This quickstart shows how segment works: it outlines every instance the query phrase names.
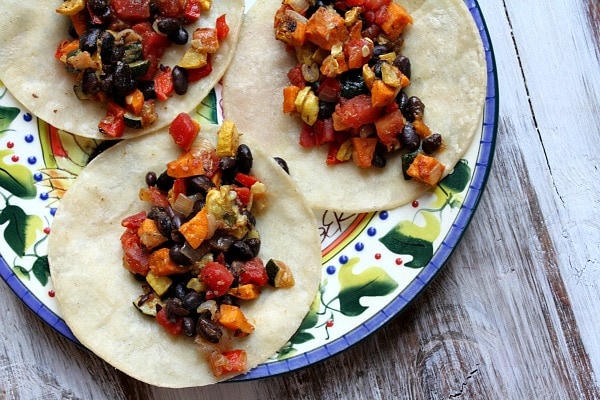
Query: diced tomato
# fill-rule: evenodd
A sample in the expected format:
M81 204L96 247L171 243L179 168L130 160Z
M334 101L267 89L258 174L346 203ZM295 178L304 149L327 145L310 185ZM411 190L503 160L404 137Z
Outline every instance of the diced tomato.
M292 85L299 87L302 89L306 86L306 82L302 73L302 68L301 64L298 64L292 68L288 73L287 75L288 79Z
M318 119L313 126L314 138L316 146L318 146L335 141L335 133L333 127L333 121L331 117L327 119L323 120Z
M375 122L375 126L378 137L382 144L383 144L390 149L398 142L398 135L402 130L405 123L401 110L397 110L378 118Z
M156 322L164 328L170 334L175 336L179 335L183 332L183 328L182 319L177 319L173 321L169 320L166 313L166 307L162 307L160 311L157 312L156 317Z
M237 195L237 197L242 204L242 205L246 206L250 203L251 197L251 192L249 188L247 187L235 187L233 188Z
M186 24L190 24L196 21L200 17L202 9L199 0L187 0L186 6L183 19Z
M147 217L147 213L145 211L141 211L138 213L127 217L122 220L121 225L122 226L128 229L133 229L131 230L137 231L139 227L140 227L142 223Z
M120 237L121 244L124 252L123 261L124 266L131 272L135 274L146 276L149 270L149 254L143 249L138 235L137 234L137 229L126 229Z
M241 173L237 173L235 177L235 180L239 183L248 188L252 187L252 185L253 185L259 181L255 176L249 175Z
M107 113L105 117L100 121L98 127L100 132L114 138L117 138L122 136L125 130L125 123L123 117L127 111L112 101L107 104Z
M223 372L241 372L246 369L247 355L245 351L240 349L235 349L237 350L232 350L226 351L222 353L227 359L228 363L223 367Z
M235 350L231 350L221 353L214 351L208 356L209 365L214 376L219 377L225 373L234 372L241 372L246 370L247 366L247 353L243 350L237 349Z
M229 27L226 21L226 15L224 14L219 17L218 17L216 21L216 25L218 40L221 41L226 38L229 32Z
M55 58L59 60L63 59L62 58L67 56L70 52L78 49L79 47L79 41L80 40L76 39L71 41L65 40L64 40L60 42L55 53Z
M207 76L212 72L212 65L209 58L206 65L202 67L194 69L188 69L188 82L194 82L198 81Z
M315 146L316 142L313 133L313 128L309 125L305 123L304 122L300 133L300 135L299 144L303 147L307 148Z
M170 205L167 197L155 186L152 186L147 188L143 188L140 192L140 200L150 202L152 205L160 207L166 207Z
M385 5L389 5L391 2L391 0L365 0L363 5L366 10L377 10L383 6Z
M166 36L156 33L153 29L151 24L146 22L147 23L139 23L132 26L132 29L137 33L142 36L142 53L144 58L150 61L150 66L147 72L140 80L152 80L159 68L159 60L163 55L167 47L169 47L171 43Z
M365 94L361 94L349 99L343 103L336 106L336 110L335 112L339 118L339 120L342 124L351 128L358 128L362 125L375 122L379 115L381 110L380 108L373 107L371 101L371 97Z
M187 180L182 178L178 178L174 180L173 189L173 198L176 200L180 193L185 195L187 192Z
M172 72L170 67L165 67L162 71L158 73L154 79L155 87L155 92L158 99L164 101L168 99L172 94L174 92L174 88L172 76Z
M254 284L260 286L264 286L268 284L268 278L267 274L266 269L263 262L261 258L253 258L242 265L241 271L239 277L239 281L240 285L249 284Z
M365 3L365 0L346 0L346 4L350 7L354 7L361 6Z
M326 164L329 165L334 165L342 163L336 156L340 148L340 144L334 142L329 144L327 157L326 160Z
M160 15L167 17L178 18L183 16L185 12L186 8L186 0L156 0L156 5Z
M128 21L139 21L148 19L150 16L150 0L111 0L110 5L115 15L119 18Z
M188 113L179 113L169 126L169 132L175 142L178 146L186 151L190 149L200 130L200 127L199 123L192 119Z
M330 102L334 102L338 100L339 95L341 91L341 84L337 79L328 77L323 80L317 88L317 92L319 99L325 101Z
M351 40L345 45L344 50L346 57L348 61L348 67L351 69L356 69L360 68L371 58L374 46L373 41L362 38L363 39L355 39ZM368 52L365 52L365 49L368 49Z
M200 276L201 280L206 284L209 290L207 294L207 297L215 298L225 294L233 282L234 278L233 274L222 264L217 262L209 262L201 269Z

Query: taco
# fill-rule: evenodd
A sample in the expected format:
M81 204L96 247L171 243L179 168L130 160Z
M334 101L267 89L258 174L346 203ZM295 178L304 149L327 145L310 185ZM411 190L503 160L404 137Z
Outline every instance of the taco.
M313 208L353 212L362 212L393 208L410 202L431 188L454 168L481 127L486 88L486 63L481 39L467 7L461 0L420 0L400 1L398 6L388 1L357 0L312 2L300 1L259 0L246 15L236 54L223 80L223 104L225 117L235 120L249 142L269 143L269 153L285 159L295 180ZM416 133L403 131L406 125L418 133L417 140L409 146L402 136ZM412 117L404 113L408 99L418 99L421 104L414 104ZM403 66L404 61L396 60L396 55L404 56L410 61L408 72ZM317 12L313 4L321 5Z
M57 128L82 136L99 139L130 138L166 127L179 112L190 112L210 91L223 75L233 55L237 41L244 8L244 0L131 1L73 0L51 2L40 0L26 1L9 0L3 4L3 11L0 15L0 80L29 111ZM200 35L210 30L219 31L220 42L211 42L210 50L195 32L199 28ZM177 66L178 87L173 88L172 75ZM136 11L136 6L143 6L145 11ZM172 11L169 4L179 5Z
M209 162L200 167L212 171L210 180L207 172L198 180L211 187L213 182L228 182L209 190L203 207L197 213L189 203L187 227L180 225L176 233L184 236L188 252L180 247L179 259L169 255L166 260L159 254L171 251L159 243L163 215L167 209L183 215L182 204L157 206L166 196L163 171L182 173L195 164L185 157L166 132L159 132L119 143L94 159L82 172L62 200L52 225L48 253L51 274L61 314L77 339L84 345L116 368L137 379L157 386L172 387L200 386L230 378L264 362L286 343L301 323L316 295L321 273L320 243L314 215L293 182L276 161L253 148L251 173L235 175L236 184L226 177L228 169ZM127 251L132 226L140 221L140 210L145 216L133 231L140 233L142 244L152 251L146 271L135 265L136 256ZM215 140L217 127L204 127L190 151L206 152ZM239 243L242 229L254 241L245 241L252 250L243 263L232 242L226 243L233 235ZM199 218L208 218L212 218L212 230L199 228ZM196 330L191 332L184 318L198 317ZM231 147L229 139L219 142L218 151ZM256 268L258 258L263 260L268 275ZM253 216L237 207L250 202ZM182 188L171 182L170 197ZM233 191L245 185L252 188L244 194ZM187 201L200 192L188 192ZM224 235L222 222L230 226ZM179 261L183 255L189 262ZM156 254L159 262L151 261ZM172 238L175 232L164 234Z

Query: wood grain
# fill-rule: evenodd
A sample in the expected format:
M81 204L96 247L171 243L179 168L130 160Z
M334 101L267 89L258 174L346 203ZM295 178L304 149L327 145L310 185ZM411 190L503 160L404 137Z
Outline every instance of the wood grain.
M499 79L500 119L494 166L477 212L445 269L415 302L389 324L346 351L316 365L278 377L249 382L222 384L207 388L172 390L147 386L120 373L95 356L58 335L24 306L4 283L0 283L1 312L0 399L211 399L574 399L599 399L600 343L597 333L600 322L600 189L600 140L600 10L597 0L552 1L479 0L494 45Z

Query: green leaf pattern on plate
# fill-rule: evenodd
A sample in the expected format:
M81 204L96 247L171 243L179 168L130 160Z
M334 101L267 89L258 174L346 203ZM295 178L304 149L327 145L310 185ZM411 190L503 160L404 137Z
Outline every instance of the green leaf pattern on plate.
M27 250L36 243L38 232L42 232L43 224L42 220L39 216L26 214L21 207L8 204L0 211L0 226L4 225L4 239L17 256L21 257L25 256Z
M32 172L27 167L17 164L9 164L5 162L5 158L14 154L13 150L5 149L0 151L0 187L4 188L11 194L21 198L28 199L35 198L37 191L34 182Z

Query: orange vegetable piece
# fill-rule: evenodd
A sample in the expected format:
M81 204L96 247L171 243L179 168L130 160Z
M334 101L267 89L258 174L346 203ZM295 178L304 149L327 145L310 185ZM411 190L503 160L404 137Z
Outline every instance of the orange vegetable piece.
M209 229L209 222L206 209L204 207L201 211L196 214L193 218L181 225L179 229L180 233L184 236L186 240L194 249L198 248L203 241L207 238Z
M236 306L224 304L221 304L219 309L220 313L218 321L221 325L235 332L234 336L246 336L250 334L254 331L254 326L250 324L240 308Z
M210 54L218 51L220 44L218 38L217 30L213 28L203 27L205 28L197 28L193 33L192 41L192 45L197 51Z
M176 160L172 161L167 164L167 174L174 178L183 178L198 175L204 174L204 170L203 163L202 159L195 157L191 151L188 151L181 154Z
M436 158L428 156L422 154L418 154L411 165L407 170L407 174L412 177L433 186L437 184L441 179L446 166L442 165Z
M275 38L293 47L301 47L304 45L306 38L306 24L299 21L286 13L286 10L291 10L291 6L283 5L276 13L274 21L275 34Z
M228 290L228 294L243 300L250 300L255 299L259 297L261 292L258 286L254 284L245 284Z
M125 101L127 110L131 112L136 116L140 116L142 112L144 104L144 96L141 90L136 88L133 92L125 97Z
M381 15L376 15L376 20L386 35L392 40L397 39L404 30L408 24L412 23L413 19L403 7L393 2L386 6L384 6L377 12Z
M283 88L283 113L290 113L296 111L295 100L298 94L301 89L298 86L293 85Z
M148 260L149 268L155 275L160 276L164 276L182 273L187 272L189 269L182 267L178 264L172 261L169 255L169 248L162 248L153 252L150 256Z
M391 103L395 99L397 90L389 86L379 79L375 81L371 89L371 100L373 107L383 107Z
M349 38L349 32L344 22L344 18L337 13L333 8L320 7L309 19L306 28L306 39L310 41L318 46L327 50L331 50L334 45L338 43L343 43Z
M156 224L155 221L147 217L141 224L137 231L140 241L146 248L150 249L158 246L163 243L165 243L168 239L160 233Z
M431 135L432 133L430 129L422 120L418 119L416 119L413 123L413 127L416 133L423 139Z
M86 9L75 14L70 16L71 21L76 32L79 36L83 34L87 28L87 16Z
M355 164L359 167L363 168L367 168L371 166L373 157L376 147L378 139L376 138L370 138L352 137L351 141L353 148L352 154L352 158Z

